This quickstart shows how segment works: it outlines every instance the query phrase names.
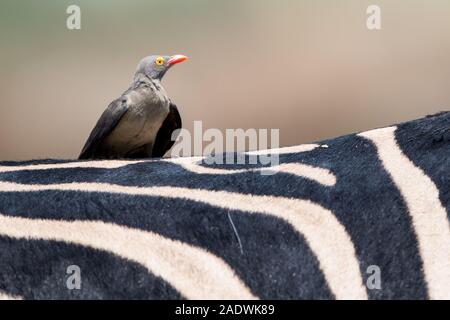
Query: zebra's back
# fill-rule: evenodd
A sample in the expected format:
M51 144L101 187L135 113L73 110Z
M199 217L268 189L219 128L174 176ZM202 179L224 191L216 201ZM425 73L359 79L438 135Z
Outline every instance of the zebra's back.
M0 163L0 297L36 298L219 299L346 299L401 299L450 298L450 112L389 127L278 151L280 164L271 169L273 174L262 174L269 169L256 165L207 165L197 158L139 161L74 161L46 160ZM81 289L71 287L77 280L70 277L80 271Z

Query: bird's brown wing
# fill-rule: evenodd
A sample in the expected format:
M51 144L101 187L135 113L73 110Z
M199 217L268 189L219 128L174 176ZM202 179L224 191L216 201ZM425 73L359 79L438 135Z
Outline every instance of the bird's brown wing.
M114 129L120 120L127 111L129 107L126 100L122 97L115 100L109 104L107 108L103 113L92 131L85 144L78 159L83 159L102 158L101 152L99 147L104 138Z
M166 152L172 147L175 142L175 139L172 140L172 134L176 129L181 129L182 125L181 117L175 104L171 103L169 109L169 113L158 132L156 137L152 151L152 157L163 157Z

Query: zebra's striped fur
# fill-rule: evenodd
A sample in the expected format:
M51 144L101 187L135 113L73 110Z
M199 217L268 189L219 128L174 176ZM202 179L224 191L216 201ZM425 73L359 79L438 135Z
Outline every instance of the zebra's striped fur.
M450 197L450 112L390 127L342 137L319 143L275 150L280 155L280 165L271 169L250 165L205 165L200 157L142 161L70 161L46 160L0 163L0 298L128 298L151 299L171 298L254 299L280 298L357 299L450 299L450 230L449 219ZM82 270L82 289L69 291L66 286L66 267L77 264ZM366 271L369 265L378 265L381 271L381 289L368 289L365 284L370 275ZM261 170L275 170L275 175L262 175Z

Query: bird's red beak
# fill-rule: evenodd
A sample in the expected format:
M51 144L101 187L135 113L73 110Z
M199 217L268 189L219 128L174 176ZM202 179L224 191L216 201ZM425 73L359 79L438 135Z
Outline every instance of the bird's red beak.
M188 57L183 55L174 55L169 58L168 62L167 62L169 66L171 66L178 63L182 62L188 59Z

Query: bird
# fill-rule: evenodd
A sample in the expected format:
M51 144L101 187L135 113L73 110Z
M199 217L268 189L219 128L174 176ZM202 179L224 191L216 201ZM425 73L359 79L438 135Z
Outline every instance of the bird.
M136 159L162 157L173 145L177 134L183 125L176 105L171 101L161 83L162 78L171 67L188 59L183 55L177 54L172 56L164 55L151 55L142 59L139 63L130 86L120 97L112 101L100 117L90 134L80 154L78 159Z

